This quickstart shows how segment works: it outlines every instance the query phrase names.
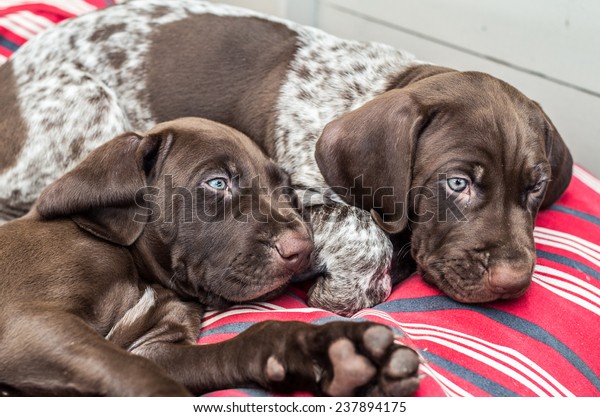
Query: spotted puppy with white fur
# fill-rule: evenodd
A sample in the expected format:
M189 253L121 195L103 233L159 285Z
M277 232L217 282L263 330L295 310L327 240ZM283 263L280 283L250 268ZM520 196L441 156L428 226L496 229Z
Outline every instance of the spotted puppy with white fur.
M122 131L144 131L159 122L186 116L199 116L225 123L245 133L289 173L314 230L315 252L312 275L318 277L309 294L309 304L347 315L380 302L390 294L392 282L412 273L413 258L424 278L458 301L482 302L519 296L528 286L535 261L532 232L536 211L557 199L570 181L571 157L561 138L539 106L510 86L486 74L456 71L419 62L412 55L381 44L343 40L320 31L242 9L193 0L133 0L65 22L25 44L0 70L0 218L9 219L26 213L44 186L64 174L91 151Z

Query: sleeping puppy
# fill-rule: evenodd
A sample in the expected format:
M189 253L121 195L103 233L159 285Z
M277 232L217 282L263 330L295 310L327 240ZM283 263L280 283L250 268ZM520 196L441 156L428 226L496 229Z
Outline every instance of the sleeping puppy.
M532 231L537 210L553 203L567 187L571 176L572 159L559 134L539 106L509 85L484 73L456 71L419 62L412 55L381 44L346 41L318 30L236 8L193 0L134 0L65 22L24 45L0 71L0 217L11 218L24 214L44 187L98 146L124 130L144 131L157 122L188 116L199 116L225 123L245 133L290 174L291 182L313 227L315 250L311 267L304 276L317 278L309 296L309 304L347 315L380 302L390 294L392 283L414 272L414 260L425 278L457 301L482 302L519 296L528 286L535 261Z
M369 211L377 224L391 234L410 229L410 236L399 244L407 244L423 278L457 301L469 303L515 298L523 294L529 286L536 260L533 230L538 210L547 207L561 195L571 179L572 159L558 132L537 104L503 82L485 74L468 72L461 73L443 68L413 68L403 76L400 87L385 93L358 109L348 113L327 125L316 146L316 158L324 177L346 201ZM380 158L392 149L396 158Z
M272 297L284 289L293 274L307 268L313 247L310 231L298 212L288 175L262 154L258 147L242 134L223 125L201 119L187 118L161 124L141 136L131 133L117 137L91 153L81 164L44 190L30 214L0 226L0 324L2 343L0 354L0 387L5 392L32 395L185 395L241 386L266 388L285 392L304 390L326 395L408 395L418 387L418 358L413 350L393 343L393 332L386 327L370 323L333 322L323 326L292 322L261 322L226 343L196 346L203 306L223 307L232 303Z

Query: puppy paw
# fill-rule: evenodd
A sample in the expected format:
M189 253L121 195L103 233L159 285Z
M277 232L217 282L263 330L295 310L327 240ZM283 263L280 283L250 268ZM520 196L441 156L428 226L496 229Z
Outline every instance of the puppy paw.
M363 309L372 307L386 300L391 293L392 285L391 278L386 268L364 276L353 273L345 273L335 274L327 273L317 278L307 295L307 305L329 311L342 316L349 317Z
M330 346L328 352L328 359L331 363L330 368L326 371L321 385L324 393L331 396L348 396L357 395L380 396L405 396L413 394L419 386L419 379L417 375L419 359L415 351L405 346L395 344L393 334L389 328L379 325L372 325L363 332L360 338L355 335L349 335L333 342Z
M319 395L338 396L407 396L413 394L419 386L420 379L417 374L420 359L414 350L395 342L392 330L382 325L363 322L359 323L338 321L319 326L300 323L277 323L278 327L289 331L284 339L285 349L268 357L264 366L264 373L268 380L269 388L288 392L295 390L309 390Z

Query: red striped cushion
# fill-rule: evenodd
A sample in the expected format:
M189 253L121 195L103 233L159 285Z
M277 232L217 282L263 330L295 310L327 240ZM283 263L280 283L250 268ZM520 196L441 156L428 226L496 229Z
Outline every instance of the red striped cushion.
M46 1L24 0L3 0L0 4L0 65L4 62L17 48L41 31L67 18L79 15L83 13L114 4L114 0L50 0Z
M532 286L524 296L516 300L479 305L464 305L451 300L423 282L417 274L395 287L389 299L380 305L357 313L352 320L367 319L390 325L406 336L403 341L418 349L425 362L420 371L426 376L417 396L600 396L600 357L597 346L600 336L600 181L577 166L572 182L564 196L551 208L539 214L535 235L539 259ZM341 318L331 313L306 307L306 291L294 287L289 293L269 303L254 303L221 311L211 311L206 315L199 343L212 343L228 339L256 322L267 319L292 320L320 323ZM271 395L261 390L228 390L208 394L212 396L251 395Z
M532 286L528 292L518 300L474 306L456 303L427 285L416 275L396 286L389 299L379 306L359 312L352 320L373 320L396 328L400 340L418 349L424 361L421 371L426 376L417 394L421 396L514 396L600 396L600 357L597 346L600 336L600 181L576 166L574 180L559 202L539 215L535 235L539 257ZM306 307L306 288L294 287L288 293L269 303L254 303L205 314L200 344L214 343L231 338L254 323L265 319L292 320L319 323L343 319L331 313ZM0 63L35 33L63 19L111 4L110 0L59 0L42 2L17 0L5 0L0 7ZM215 392L211 396L259 396L272 394L259 390L238 389Z

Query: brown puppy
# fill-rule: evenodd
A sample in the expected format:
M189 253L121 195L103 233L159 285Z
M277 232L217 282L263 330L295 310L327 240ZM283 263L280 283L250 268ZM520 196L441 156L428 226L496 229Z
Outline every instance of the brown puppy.
M416 390L418 359L414 351L394 345L392 332L381 324L335 322L321 327L302 323L263 322L224 344L196 346L203 305L221 307L234 302L266 298L281 292L293 274L307 267L313 247L310 231L299 215L287 175L265 156L248 138L231 128L201 119L188 118L162 124L142 136L131 133L119 136L91 153L82 163L44 190L30 214L0 227L0 385L5 392L26 394L143 395L183 395L230 387L255 386L284 391L303 390L332 395L371 394L406 395Z
M329 124L317 144L317 161L327 181L338 188L346 200L370 211L380 226L391 233L397 233L409 227L411 232L397 245L410 244L410 251L424 278L458 301L479 302L518 297L528 288L536 258L533 237L534 223L538 210L554 202L566 187L571 177L571 156L553 125L535 103L504 82L482 73L461 73L444 68L423 66L413 69L409 77L402 80L401 88L386 93L359 109ZM399 159L379 160L376 156L386 149L393 149ZM384 107L389 115L381 120ZM362 181L359 188L355 182L358 177ZM383 122L376 126L374 119Z
M348 315L387 299L393 283L413 272L415 260L427 278L456 300L475 302L517 296L528 286L533 259L532 227L538 200L545 191L545 206L559 197L570 181L571 157L561 138L538 106L504 82L483 73L453 71L421 62L409 53L385 45L341 39L318 30L225 5L193 0L133 0L70 20L42 34L21 47L0 70L0 221L25 213L43 188L95 148L124 130L146 131L155 123L186 116L199 116L225 123L247 134L287 172L313 227L315 249L310 273L317 278L309 294L309 305ZM329 186L351 188L362 175L364 181L343 197L352 207L330 192ZM379 191L372 202L364 201L360 186ZM448 209L467 222L459 222L434 214ZM418 204L408 191L414 186L424 190ZM414 259L407 248L412 233ZM396 196L382 197L392 188ZM434 183L439 174L447 178Z
M408 247L424 279L438 287L454 299L464 302L480 302L519 297L529 286L536 258L533 236L534 222L539 209L547 207L561 195L571 179L572 158L561 137L539 106L510 85L483 73L454 71L443 67L419 66L399 78L397 87L327 125L317 144L316 159L325 178L347 202L368 210L381 227L391 233L406 232L395 242L397 247ZM397 158L379 158L390 149Z

